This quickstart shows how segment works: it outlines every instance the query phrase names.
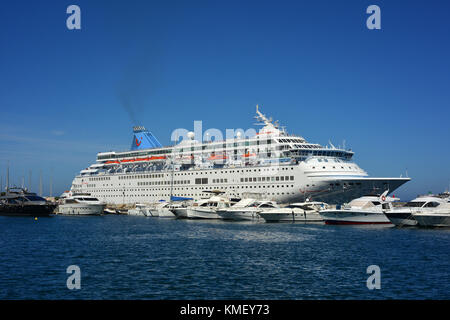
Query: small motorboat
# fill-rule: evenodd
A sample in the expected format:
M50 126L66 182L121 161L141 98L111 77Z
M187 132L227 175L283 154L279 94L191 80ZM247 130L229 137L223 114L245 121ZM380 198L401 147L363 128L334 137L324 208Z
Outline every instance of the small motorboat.
M293 203L283 207L272 209L265 210L260 212L260 216L267 222L295 222L310 223L323 222L323 219L319 213L320 210L328 207L327 203L319 202L314 202L306 201L308 202L297 203Z
M329 209L321 210L320 214L326 224L381 224L392 225L389 220L383 212L382 203L388 202L399 201L399 198L387 197L388 191L385 191L381 196L373 195L364 196L353 200L349 203L342 206L338 206L334 209Z
M275 202L271 201L262 200L258 200L250 198L244 198L235 204L230 207L219 210L217 212L220 217L225 220L233 220L237 221L248 220L256 220L260 219L259 213L270 208L277 208L278 206Z

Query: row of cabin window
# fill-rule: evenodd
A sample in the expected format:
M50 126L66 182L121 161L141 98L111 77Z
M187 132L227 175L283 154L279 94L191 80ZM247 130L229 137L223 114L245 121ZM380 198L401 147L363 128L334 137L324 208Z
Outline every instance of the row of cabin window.
M164 178L164 174L146 174L142 175L135 175L119 176L119 180L136 179L160 178ZM197 174L195 175L206 173L204 174L209 174L209 172L191 172L189 173L175 173L175 176L184 175L192 175ZM92 177L88 180L90 181L109 180L112 178L108 177ZM228 171L212 172L217 174L220 173L235 173L241 172L238 170L232 170ZM252 172L252 170L255 172L257 171L261 171L261 169L251 169L246 169L245 172ZM286 170L289 168L281 168L281 170ZM290 170L293 170L292 166ZM241 170L242 173L245 170ZM268 168L267 171L269 171ZM273 168L272 171L274 170Z
M170 185L171 183L171 181L148 181L146 182L138 182L138 186L151 185ZM189 180L176 180L172 182L174 185L183 184L189 184Z
M282 177L277 176L275 177L258 177L242 178L241 177L240 182L261 182L268 181L292 181L294 180L294 176L280 176Z
M105 190L99 190L92 192L94 193L117 192L134 192L151 191L155 191L157 190L147 189L128 189L124 190L116 189L110 190L112 189L107 189ZM233 189L237 189L242 188L240 189L257 188L285 188L294 187L294 185L274 185L270 186L261 185L257 186L235 186ZM214 189L214 187L192 187L188 189L195 190L201 190ZM166 190L170 190L170 188L163 188L161 189L156 189L160 191ZM182 190L185 188L175 188L173 190ZM228 187L224 187L225 190ZM232 189L232 188L231 186L230 189Z
M132 195L126 195L125 198L130 197L148 197L152 196L157 197L166 196L170 196L170 194L136 194ZM295 192L278 192L276 193L267 193L267 195L288 195L290 194L295 195ZM195 194L173 194L176 196L201 196L201 194L197 193ZM113 197L125 197L122 195L105 195L104 198Z
M90 176L89 181L100 181L111 180L111 178L109 177L91 177Z

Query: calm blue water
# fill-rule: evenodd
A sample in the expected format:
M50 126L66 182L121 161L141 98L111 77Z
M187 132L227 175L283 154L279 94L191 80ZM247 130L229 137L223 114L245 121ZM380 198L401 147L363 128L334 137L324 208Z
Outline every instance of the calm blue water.
M0 299L394 299L450 299L450 230L399 229L393 228L288 224L238 223L218 221L192 221L111 215L95 217L71 217L57 216L35 220L30 218L0 217ZM81 290L69 290L66 286L67 275L66 268L70 265L78 265L81 270ZM381 290L368 290L366 267L375 264L381 268Z

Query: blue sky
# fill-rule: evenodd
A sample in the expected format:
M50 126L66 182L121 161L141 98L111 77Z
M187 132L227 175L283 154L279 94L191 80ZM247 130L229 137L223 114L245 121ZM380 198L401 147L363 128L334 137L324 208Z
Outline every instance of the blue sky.
M289 132L299 134L314 143L342 145L344 141L355 153L355 161L372 176L399 176L407 171L412 180L398 190L395 194L408 200L420 193L445 191L450 182L449 116L450 94L450 54L448 13L450 9L448 1L96 1L60 1L4 1L0 15L0 170L5 186L6 164L10 161L12 183L21 184L23 175L28 182L28 171L32 171L32 188L38 191L39 171L43 173L45 194L49 193L49 177L53 175L53 193L58 194L69 188L74 175L95 161L96 152L129 148L132 137L131 126L136 123L146 126L165 145L170 144L170 133L177 128L193 129L193 120L203 120L203 128L252 128L256 103L260 105L263 112L286 125ZM71 3L81 7L81 30L68 30L66 9ZM381 30L368 30L366 8L374 3L381 8Z

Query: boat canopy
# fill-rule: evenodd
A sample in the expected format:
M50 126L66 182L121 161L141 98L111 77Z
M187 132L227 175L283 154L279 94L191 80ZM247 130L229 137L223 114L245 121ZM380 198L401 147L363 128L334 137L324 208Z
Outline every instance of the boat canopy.
M182 201L193 200L193 198L180 197L172 196L171 196L170 200L173 201Z

